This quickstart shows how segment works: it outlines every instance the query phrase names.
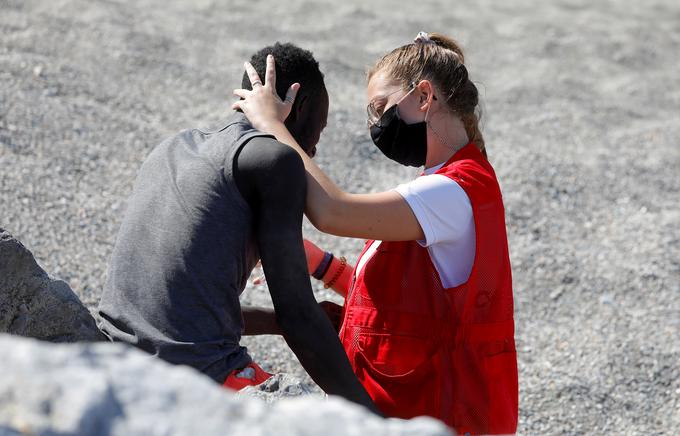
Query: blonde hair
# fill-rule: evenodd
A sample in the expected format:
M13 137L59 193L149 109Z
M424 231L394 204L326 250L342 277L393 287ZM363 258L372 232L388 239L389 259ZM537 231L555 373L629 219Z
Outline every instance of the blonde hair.
M415 42L397 48L383 56L368 72L368 80L379 71L384 71L389 76L401 82L405 88L414 81L427 79L443 92L449 109L460 118L465 128L469 140L475 144L485 157L487 156L483 137L479 127L480 111L478 107L479 101L479 94L476 86L469 78L464 62L464 55L460 45L450 38L438 33L424 34L420 33Z

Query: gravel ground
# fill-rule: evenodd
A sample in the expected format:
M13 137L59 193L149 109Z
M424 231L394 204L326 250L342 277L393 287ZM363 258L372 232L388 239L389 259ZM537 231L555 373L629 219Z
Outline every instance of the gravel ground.
M105 279L106 265L136 172L153 146L178 129L209 124L226 114L232 88L240 84L241 64L255 50L276 40L291 41L314 51L326 74L331 101L329 124L319 146L319 162L344 188L359 192L384 190L417 175L382 158L371 144L364 126L365 68L384 52L411 39L419 30L440 31L458 38L467 49L469 70L483 92L487 147L503 187L514 276L520 376L520 434L675 434L680 428L680 123L677 115L680 104L680 6L675 0L639 2L567 0L547 2L429 1L398 5L388 0L331 2L293 1L170 1L0 0L0 223L27 245L48 272L69 282L89 307L95 306ZM279 338L267 337L245 340L257 360L267 369L306 377L296 359ZM363 242L320 235L305 223L307 237L354 261ZM247 303L271 304L264 286L250 286L242 298ZM335 298L317 286L317 299Z

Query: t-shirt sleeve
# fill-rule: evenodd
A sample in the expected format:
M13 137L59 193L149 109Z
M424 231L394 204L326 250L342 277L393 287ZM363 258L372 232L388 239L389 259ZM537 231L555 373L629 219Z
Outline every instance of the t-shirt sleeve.
M432 174L419 177L411 182L397 186L394 190L406 200L422 228L425 236L423 240L417 242L424 247L443 242L452 242L458 240L469 227L473 214L471 205L468 196L458 183L445 176L438 174Z

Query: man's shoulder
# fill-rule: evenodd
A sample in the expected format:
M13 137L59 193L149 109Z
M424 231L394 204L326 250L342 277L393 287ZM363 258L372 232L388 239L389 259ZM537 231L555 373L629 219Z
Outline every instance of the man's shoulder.
M298 153L291 147L281 142L270 136L255 136L248 141L244 146L244 151L247 150L251 153L258 154L265 158L287 158L291 156L294 156L300 159Z
M251 193L258 192L260 198L275 199L289 199L304 192L306 188L306 177L303 161L296 151L290 147L270 137L255 137L248 141L242 149L235 162L235 172L237 185L246 198L254 198ZM275 207L271 203L269 207Z
M238 164L241 169L251 168L259 171L270 172L275 172L286 171L289 175L291 171L299 171L301 174L304 170L304 165L301 158L293 148L268 136L258 136L250 139L243 147L238 158Z

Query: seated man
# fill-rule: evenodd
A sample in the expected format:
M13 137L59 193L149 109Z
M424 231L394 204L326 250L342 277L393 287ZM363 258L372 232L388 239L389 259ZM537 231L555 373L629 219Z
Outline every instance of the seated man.
M118 236L110 264L107 281L99 307L101 331L112 340L129 343L172 363L190 365L222 384L239 389L251 374L254 385L269 376L253 363L245 348L239 345L241 335L280 332L314 381L327 393L339 395L376 411L370 398L356 378L332 325L314 298L309 280L301 230L306 190L305 169L299 156L293 149L254 129L242 113L235 113L216 131L185 130L164 141L151 152L139 171ZM294 80L303 85L286 123L311 156L327 121L328 98L322 74L312 54L293 45L277 44L257 52L250 61L264 78L267 53L273 53L277 60L278 93L283 97ZM259 257L262 262L275 310L240 308L239 297ZM251 83L244 74L243 87Z

